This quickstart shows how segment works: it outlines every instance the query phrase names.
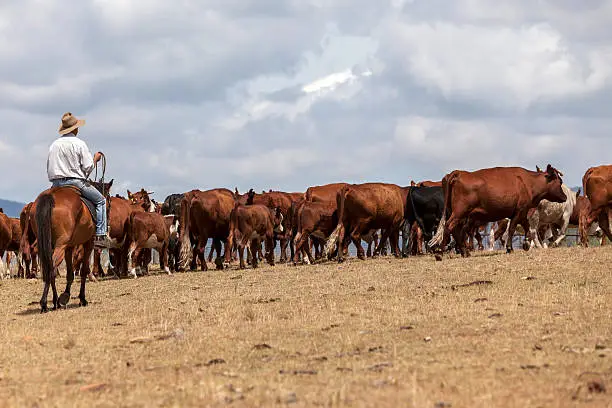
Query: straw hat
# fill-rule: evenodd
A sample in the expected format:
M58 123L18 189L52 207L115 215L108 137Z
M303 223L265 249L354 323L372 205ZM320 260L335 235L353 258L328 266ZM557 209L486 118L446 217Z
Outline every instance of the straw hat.
M71 112L66 112L62 117L62 123L58 131L60 135L65 135L72 132L75 129L84 126L86 122L82 119L78 119L74 116L73 116Z

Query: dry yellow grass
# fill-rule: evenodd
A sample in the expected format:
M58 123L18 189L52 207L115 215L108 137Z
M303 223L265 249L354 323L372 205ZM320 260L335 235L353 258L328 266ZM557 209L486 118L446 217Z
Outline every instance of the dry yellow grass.
M242 270L183 273L170 277L161 274L132 280L110 280L88 284L89 307L78 309L76 297L66 310L39 315L40 281L13 280L0 282L2 350L0 386L0 406L283 406L528 407L612 407L612 246L591 249L567 248L508 255L486 253L468 259L454 258L436 262L430 256L403 260L391 258L301 267L281 266ZM462 286L475 281L492 282ZM73 298L78 294L78 284L73 289Z

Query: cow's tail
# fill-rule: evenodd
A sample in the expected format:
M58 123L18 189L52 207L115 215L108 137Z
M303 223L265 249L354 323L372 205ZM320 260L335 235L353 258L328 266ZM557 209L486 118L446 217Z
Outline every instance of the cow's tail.
M582 191L584 196L587 196L587 188L586 190L588 180L590 177L594 169L594 168L590 167L585 173L582 179Z
M18 260L20 265L25 261L31 261L31 251L29 239L30 219L30 209L32 204L28 203L24 209L22 214L20 218L20 226L22 231L22 235L20 239L19 251Z
M184 198L181 201L181 209L179 221L179 227L181 230L179 233L179 268L186 270L191 260L192 255L190 235L189 226L190 228L191 195L185 194Z
M311 187L309 187L304 194L304 197L305 201L312 201L312 192Z
M240 204L236 201L233 209L230 213L229 226L229 231L225 246L225 253L224 251L225 259L225 263L229 264L231 260L231 255L234 249L235 242L235 230L237 226L237 210Z
M44 194L39 199L36 206L36 214L35 214L37 226L38 251L42 272L43 281L50 284L55 278L55 269L53 263L52 221L51 219L52 211L55 205L54 197L50 194Z
M338 222L337 226L330 235L327 240L324 247L323 256L327 257L335 250L343 220L343 216L346 197L347 193L349 189L348 186L344 186L339 192L337 196ZM341 245L341 243L338 244Z
M441 219L438 225L438 227L434 236L428 243L428 246L431 247L442 244L444 237L446 226L446 222L447 218L450 214L451 205L452 194L452 187L457 177L457 173L453 172L448 175L444 177L442 181L444 194L444 208Z

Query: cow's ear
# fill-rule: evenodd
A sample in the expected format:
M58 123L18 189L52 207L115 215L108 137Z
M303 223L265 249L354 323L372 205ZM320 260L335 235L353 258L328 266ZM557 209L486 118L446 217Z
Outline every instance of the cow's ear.
M112 178L108 184L109 189L111 187L112 187L114 179L113 180Z
M576 193L576 197L579 197L581 192L581 188L579 188Z
M127 192L128 198L131 198L132 196L132 194L128 188Z

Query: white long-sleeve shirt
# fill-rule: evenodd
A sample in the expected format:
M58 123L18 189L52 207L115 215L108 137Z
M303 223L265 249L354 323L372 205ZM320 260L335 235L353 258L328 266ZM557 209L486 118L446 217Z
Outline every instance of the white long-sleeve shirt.
M93 157L87 145L83 140L72 134L68 134L57 139L50 145L47 163L47 171L49 181L60 178L73 178L86 179L94 168Z

